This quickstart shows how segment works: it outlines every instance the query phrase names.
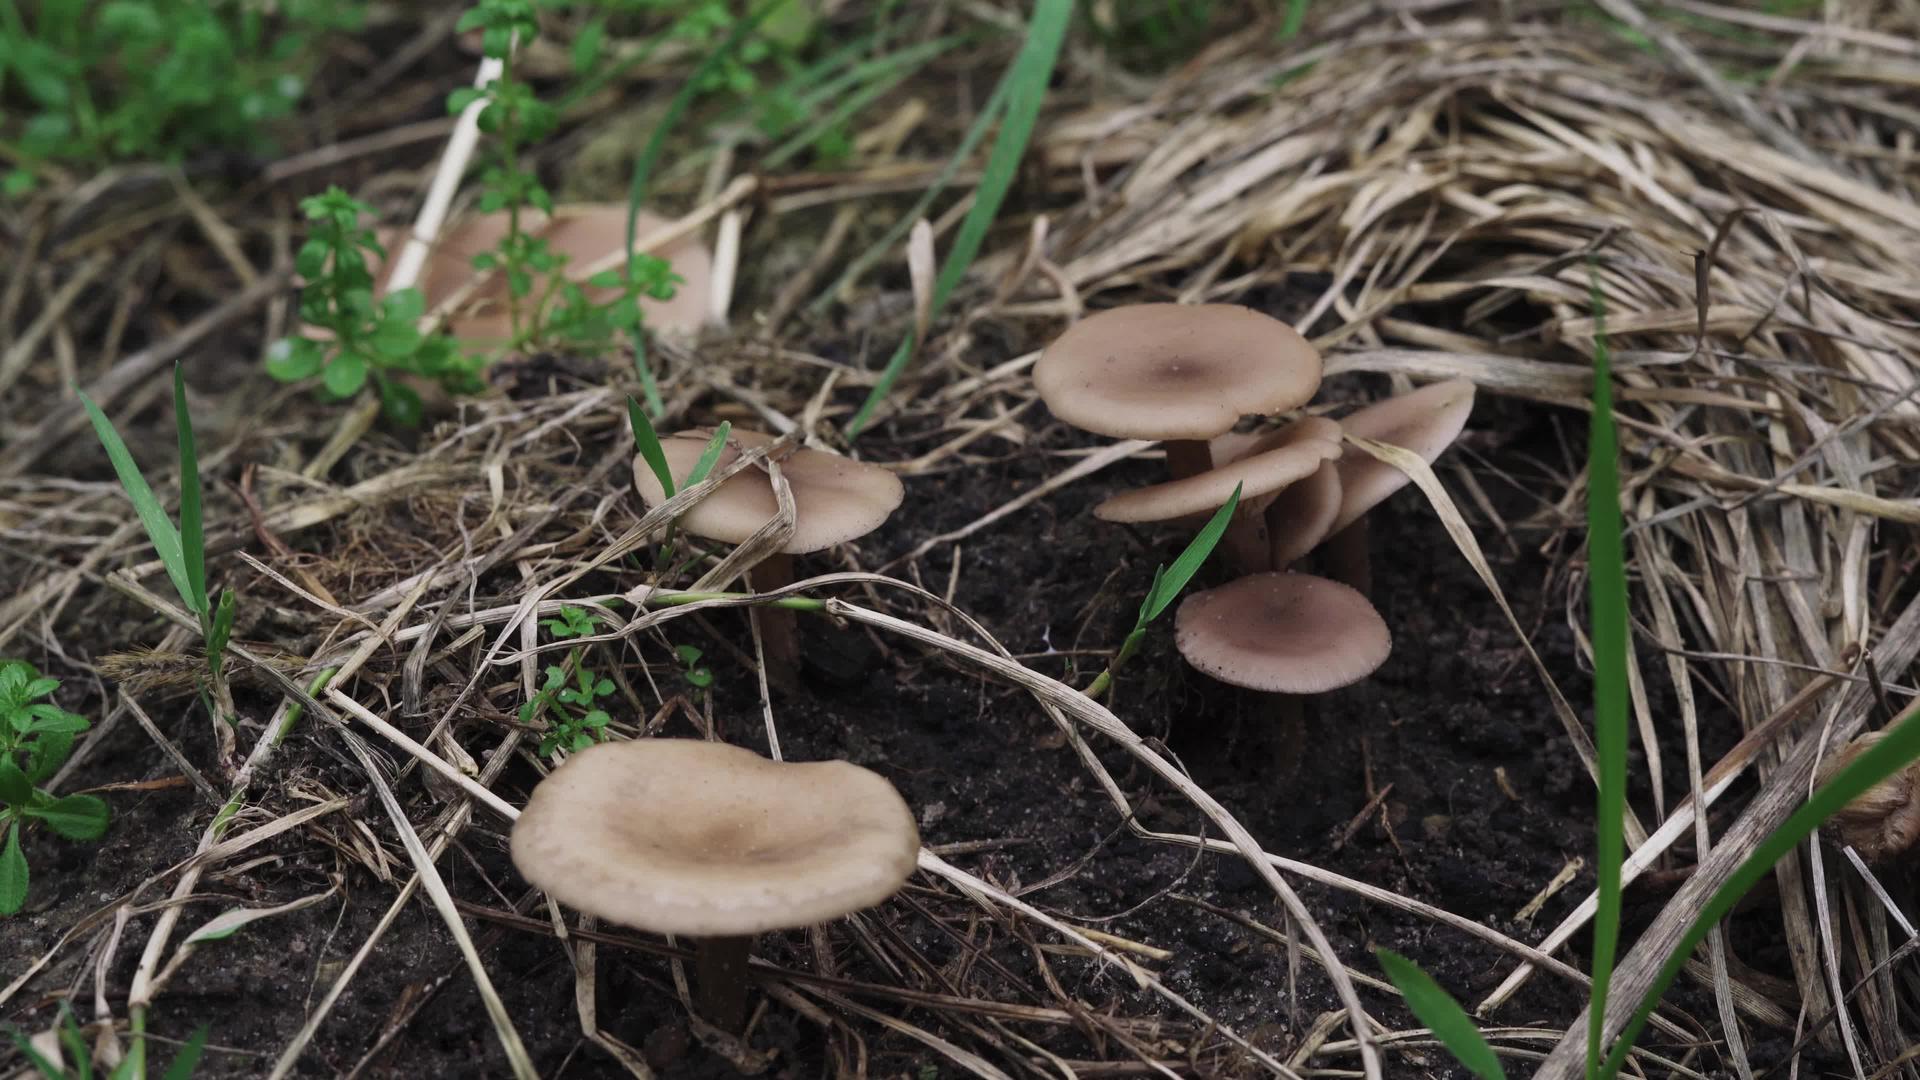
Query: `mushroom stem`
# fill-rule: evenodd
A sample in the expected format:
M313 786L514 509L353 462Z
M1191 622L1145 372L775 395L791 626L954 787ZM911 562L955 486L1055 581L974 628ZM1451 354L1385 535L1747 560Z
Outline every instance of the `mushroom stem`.
M1272 722L1274 730L1276 780L1289 781L1297 777L1304 761L1308 729L1306 721L1306 697L1298 694L1273 693L1264 695L1264 708Z
M730 1034L739 1034L745 1025L747 1014L747 972L752 937L698 938L695 943L695 1003L701 1017Z
M769 684L788 691L798 687L799 653L795 613L790 609L768 605L758 605L752 609L752 616L758 623L765 652L765 660ZM794 581L792 556L784 552L775 552L750 570L750 581L756 592L766 592L784 587Z
M1272 562L1272 541L1263 512L1249 513L1244 508L1236 510L1222 537L1222 546L1232 564L1241 575L1258 573L1274 569Z
M1371 575L1367 518L1362 516L1329 537L1323 544L1321 551L1322 566L1326 576L1351 587L1366 597L1371 598Z
M1207 440L1181 440L1164 440L1163 446L1171 479L1180 480L1205 473L1213 469L1213 461Z

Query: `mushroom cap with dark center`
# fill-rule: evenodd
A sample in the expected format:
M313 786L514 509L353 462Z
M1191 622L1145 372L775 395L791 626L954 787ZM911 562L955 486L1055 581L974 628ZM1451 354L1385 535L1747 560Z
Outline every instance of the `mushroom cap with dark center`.
M1391 636L1384 622L1366 598L1352 588L1330 580L1293 572L1256 573L1186 598L1176 614L1176 645L1183 656L1197 669L1221 681L1251 689L1275 693L1314 694L1355 683L1378 668L1391 652Z
M1460 379L1436 383L1369 405L1339 420L1344 433L1404 447L1431 464L1459 436L1471 412L1475 395L1475 383ZM1411 481L1407 474L1358 449L1343 456L1339 465L1343 504L1330 531L1341 530Z
M1266 497L1312 474L1325 462L1341 456L1340 425L1330 420L1308 416L1259 441L1252 453L1197 475L1121 493L1099 504L1093 513L1102 520L1121 522L1159 521L1213 511L1227 502L1237 485L1241 488L1242 503L1250 514L1263 507Z
M1123 438L1201 440L1225 433L1244 414L1278 414L1305 404L1319 387L1321 357L1292 327L1261 313L1235 305L1140 304L1106 310L1078 321L1043 351L1033 370L1034 385L1056 417L1083 430Z
M801 555L855 539L877 528L900 505L905 491L898 477L884 469L830 452L801 448L778 460L795 503L795 529L782 551ZM777 514L778 506L769 473L751 465L732 476L680 518L679 526L696 535L732 544L741 543ZM675 483L690 474L711 439L711 431L693 430L659 440ZM735 428L715 465L716 473L737 459L742 447L750 449L772 443L774 436ZM643 457L636 455L633 468L636 488L649 508L666 499L660 481Z
M895 788L880 775L845 761L781 763L732 745L684 739L645 739L596 745L576 754L537 785L511 833L511 855L522 877L570 907L640 930L703 937L743 936L818 923L879 903L898 890L915 867L920 843L912 813Z

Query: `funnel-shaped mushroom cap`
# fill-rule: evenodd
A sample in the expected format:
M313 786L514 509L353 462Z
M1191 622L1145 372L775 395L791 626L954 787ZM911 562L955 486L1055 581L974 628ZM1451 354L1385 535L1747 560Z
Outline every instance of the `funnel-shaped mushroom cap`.
M1241 415L1282 413L1303 404L1313 396L1321 379L1321 357L1288 325L1251 309L1232 305L1142 304L1106 310L1077 322L1044 350L1033 370L1034 385L1057 418L1086 430L1114 437L1186 440L1208 439L1229 430Z
M915 867L920 842L912 813L893 785L876 773L844 761L782 764L727 744L680 739L647 739L596 745L577 754L537 785L511 833L511 856L523 877L569 907L643 930L700 937L743 936L822 922L879 903L897 891Z
M1472 410L1476 386L1468 380L1451 380L1434 384L1369 405L1343 418L1339 423L1346 433L1406 448L1431 464L1458 436ZM1408 475L1358 449L1344 456L1339 465L1343 504L1330 532L1341 530L1409 482Z
M1265 509L1265 519L1272 546L1271 558L1274 568L1283 568L1300 559L1330 535L1335 520L1341 509L1342 499L1339 465L1330 461L1308 477L1280 492Z
M790 554L804 554L858 538L882 524L903 499L904 489L898 477L885 469L824 451L799 449L778 460L795 502L795 530L782 550ZM728 543L740 544L779 512L769 473L751 465L731 477L679 519L681 527L696 535ZM660 439L666 460L676 481L690 474L711 439L711 431L695 430ZM742 447L752 449L774 441L772 435L735 428L714 467L717 472L737 459ZM659 505L665 498L660 481L642 457L636 456L633 465L636 489L649 507Z
M1264 498L1314 473L1322 463L1341 456L1340 426L1329 420L1308 416L1262 439L1249 455L1194 476L1121 493L1096 506L1094 514L1102 520L1121 522L1161 521L1190 514L1210 512L1225 504L1237 485L1242 487L1241 501L1251 510L1258 508Z
M551 219L523 218L523 227L547 241L552 252L567 255L566 278L579 283L602 269L618 268L617 257L625 237L627 208L620 204L581 204L557 206ZM430 311L469 285L478 274L471 264L472 257L495 248L508 231L507 212L466 215L451 225L436 241L418 282ZM640 306L649 326L657 331L694 334L706 319L712 266L711 254L697 239L687 236L651 253L669 261L673 272L683 279L668 300L641 299ZM482 340L503 340L512 334L506 281L496 272L462 300L448 327L458 337ZM664 219L642 212L637 217L635 235L638 240L668 225ZM396 257L407 236L403 229L381 229L380 238L389 255ZM599 303L617 295L617 290L584 288L588 298ZM384 293L387 265L376 270L380 290Z
M1267 572L1246 576L1221 587L1195 594L1183 601L1176 615L1176 641L1179 651L1195 668L1225 683L1268 692L1314 694L1355 683L1378 668L1390 655L1391 635L1379 614L1358 591L1334 581L1292 572Z

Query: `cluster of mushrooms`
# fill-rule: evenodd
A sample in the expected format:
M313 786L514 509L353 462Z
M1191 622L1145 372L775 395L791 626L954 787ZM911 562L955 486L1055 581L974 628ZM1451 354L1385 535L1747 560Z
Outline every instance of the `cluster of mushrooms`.
M1391 635L1365 596L1364 513L1407 481L1405 475L1364 455L1342 453L1349 434L1401 445L1432 461L1462 429L1474 395L1469 382L1439 383L1332 420L1308 415L1268 433L1234 433L1244 415L1282 415L1307 405L1321 382L1320 356L1287 325L1240 306L1148 304L1115 309L1082 320L1046 349L1034 369L1035 386L1059 419L1099 434L1164 441L1171 480L1114 496L1095 510L1102 519L1123 522L1178 520L1209 514L1243 491L1223 548L1243 577L1185 599L1176 618L1178 648L1194 667L1225 682L1287 696L1323 692L1361 679L1387 659ZM511 855L522 876L563 904L619 924L691 940L696 961L693 982L700 1016L735 1034L746 1022L747 959L754 935L826 921L881 902L899 889L918 863L919 840L912 811L886 778L845 761L785 763L716 741L650 738L596 745L573 755L537 785L511 833ZM751 570L753 587L765 593L792 583L791 557L851 541L879 526L903 500L903 486L892 472L824 451L800 448L776 459L792 496L796 525L780 551ZM690 534L737 546L764 527L779 511L769 470L745 467L729 477L677 521ZM761 624L770 681L794 685L799 657L792 612L768 607ZM660 440L670 473L688 476L713 433L694 429ZM715 471L774 441L772 435L734 430ZM636 457L634 485L650 508L668 498L652 468ZM1287 569L1316 550L1338 581Z
M1226 683L1283 696L1318 694L1359 681L1385 662L1392 636L1368 598L1370 576L1364 514L1408 482L1409 476L1361 451L1343 452L1346 435L1404 446L1431 463L1459 435L1472 408L1475 387L1464 379L1437 383L1354 411L1337 422L1309 414L1268 432L1235 432L1244 415L1278 416L1306 407L1319 388L1323 364L1317 351L1287 324L1243 306L1142 304L1107 310L1078 322L1042 352L1034 368L1035 387L1057 418L1096 434L1163 442L1170 480L1114 496L1095 508L1097 518L1124 523L1189 520L1218 510L1238 487L1242 496L1221 546L1241 576L1223 586L1186 597L1176 615L1176 645L1191 666ZM1327 578L1289 569L1317 550Z

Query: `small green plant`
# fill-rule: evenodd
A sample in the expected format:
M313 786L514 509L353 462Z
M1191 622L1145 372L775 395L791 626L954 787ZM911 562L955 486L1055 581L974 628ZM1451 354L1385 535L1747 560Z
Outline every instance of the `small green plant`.
M326 331L320 338L301 335L283 339L269 349L266 366L273 378L291 382L319 376L324 393L337 401L352 397L372 382L388 417L405 424L418 424L422 411L422 400L401 376L413 376L436 381L451 392L475 392L482 388L477 359L464 355L453 338L441 332L423 333L418 326L425 313L425 300L418 289L402 289L375 300L370 257L386 258L370 227L361 222L373 210L335 186L302 201L301 207L313 230L296 255L296 269L306 281L298 311L303 324Z
M637 254L618 267L597 271L582 284L566 276L568 257L526 227L529 212L553 213L552 196L524 161L524 150L553 132L560 110L539 98L532 86L516 77L513 52L540 32L531 0L482 0L458 22L461 31L480 30L484 53L502 64L499 76L480 87L461 88L448 96L448 110L457 114L481 102L477 125L490 138L477 207L484 213L506 213L508 227L494 249L475 255L471 263L478 272L499 274L506 284L510 339L503 346L509 351L547 344L595 354L613 348L622 333L638 333L643 320L639 302L642 298L669 299L680 280L660 258ZM598 62L598 30L590 30L575 47L576 67L589 68ZM611 296L591 297L587 289L615 291Z
M544 716L547 726L538 745L538 753L547 758L558 750L579 751L603 739L610 717L596 702L616 690L612 680L595 674L586 661L585 649L571 649L564 664L547 666L543 686L519 709L518 720L525 726ZM551 636L562 640L592 636L598 629L598 620L586 610L566 604L555 618L542 620L541 625Z
M207 669L226 713L231 714L230 703L226 702L222 666L235 615L235 598L231 588L222 591L216 603L209 600L205 561L205 537L202 516L202 490L198 467L196 443L186 399L183 371L177 363L174 370L174 399L181 491L178 527L169 518L112 423L84 393L78 394L119 480L184 606L199 622L205 648Z
M0 832L4 832L4 847L0 847L0 915L16 914L25 902L30 878L28 864L20 842L23 829L38 823L71 840L94 840L103 834L110 818L106 802L96 796L82 794L57 797L39 788L67 760L75 735L89 726L85 718L60 708L53 700L61 681L43 675L26 660L0 661Z
M9 1028L8 1033L15 1046L44 1080L94 1080L102 1075L95 1070L87 1039L68 1005L63 1000L56 1026L58 1040L65 1055L72 1058L72 1065L57 1063L39 1052L19 1029ZM161 1080L189 1080L193 1075L203 1054L209 1031L203 1024L189 1036L161 1076ZM141 1080L144 1076L144 1048L140 1043L142 1036L135 1035L135 1046L114 1069L104 1075L103 1080Z
M175 160L212 148L267 149L270 124L289 115L305 94L308 74L320 59L318 45L332 32L358 27L367 6L358 0L294 0L270 6L215 0L39 0L35 4L0 4L0 157L12 166L0 178L0 194L19 195L34 189L46 174L60 170L91 171L118 160Z
M697 689L706 689L712 686L714 678L711 670L700 662L704 654L702 650L695 646L684 644L674 646L674 650L682 665L684 678L688 684Z

